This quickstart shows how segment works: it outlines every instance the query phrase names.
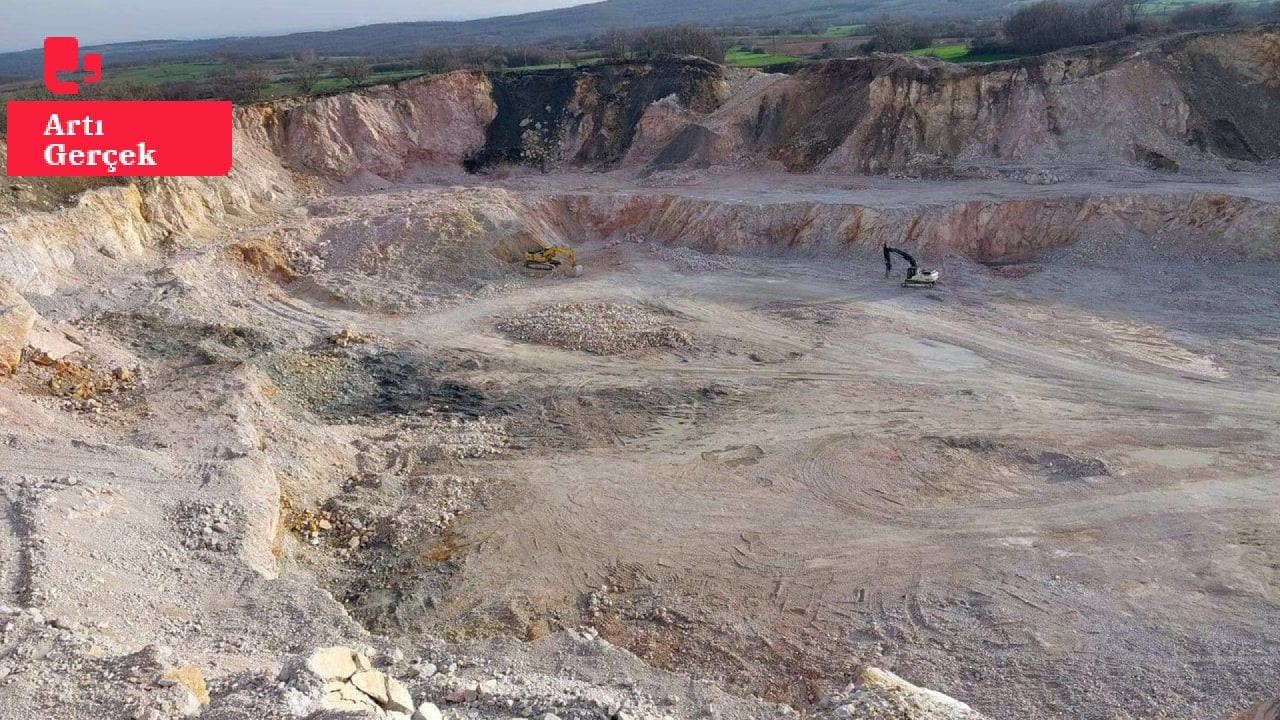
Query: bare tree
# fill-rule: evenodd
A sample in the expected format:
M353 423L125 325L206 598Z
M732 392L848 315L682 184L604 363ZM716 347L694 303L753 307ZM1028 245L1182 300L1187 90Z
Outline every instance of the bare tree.
M820 18L812 17L806 19L801 22L798 28L801 34L820 35L824 34L828 28L828 24Z
M630 34L624 30L614 28L608 31L601 37L598 44L605 58L613 60L621 60L627 58L630 48Z
M314 51L307 51L298 58L294 58L291 64L294 77L294 82L300 92L304 94L310 94L316 86L321 74L318 60Z
M1127 0L1100 0L1092 4L1085 4L1055 0L1045 0L1019 8L1007 21L1004 29L1010 45L1016 52L1037 53L1050 51L1065 47L1094 43L1121 37L1132 30L1126 20L1129 9Z
M424 50L419 59L419 66L428 73L439 74L450 72L459 69L459 61L456 52L449 48L429 48Z
M869 29L872 37L864 47L868 51L898 53L929 46L937 35L937 30L921 23L906 22L890 19L882 19L873 23Z
M1146 0L1124 0L1124 4L1128 23L1133 24L1137 24L1142 14L1142 6L1146 4Z
M1235 20L1237 8L1234 3L1222 2L1185 6L1171 16L1170 21L1174 27L1182 29L1189 29L1215 27L1220 27L1232 24Z
M360 56L355 58L349 58L339 62L336 68L339 75L348 81L349 85L353 86L362 84L369 78L371 71L368 61Z
M237 103L251 103L259 100L270 83L270 72L262 66L241 58L233 58L225 63L222 69L213 77L212 90L215 96L231 100Z
M725 55L725 46L713 32L705 28L696 26L678 26L648 28L632 33L629 45L636 56L647 59L664 56L696 55L715 62L723 62Z

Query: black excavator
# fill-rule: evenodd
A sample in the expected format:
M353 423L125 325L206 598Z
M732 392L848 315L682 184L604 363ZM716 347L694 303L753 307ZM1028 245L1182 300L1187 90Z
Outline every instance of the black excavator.
M939 277L939 272L935 270L921 270L913 257L903 250L891 247L884 243L882 247L885 265L885 278L889 277L892 270L892 254L898 254L909 264L905 279L902 284L905 287L918 287L933 288Z

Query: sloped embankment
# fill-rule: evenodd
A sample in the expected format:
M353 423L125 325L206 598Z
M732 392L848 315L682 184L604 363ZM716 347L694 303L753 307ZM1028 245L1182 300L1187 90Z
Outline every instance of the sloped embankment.
M960 253L978 261L1000 261L1058 247L1099 232L1120 236L1129 232L1203 242L1218 252L1229 251L1256 258L1280 258L1280 205L1246 196L1207 192L1165 193L1094 193L1077 190L1050 198L989 198L959 196L951 200L904 202L816 199L778 201L765 197L725 200L668 192L638 195L578 194L557 196L558 216L576 218L594 235L605 237L634 233L664 244L685 246L713 253L788 249L805 252L829 252L886 244Z
M650 105L665 98L673 98L682 106L700 112L710 112L720 105L729 93L720 66L695 58L644 63L615 62L570 72L560 71L499 75L492 78L497 114L487 128L484 146L468 160L468 169L477 170L501 163L543 164L553 161L588 167L609 166L621 160L631 146L639 122Z
M1126 41L994 64L961 66L934 60L887 55L822 61L793 74L762 77L714 113L671 115L646 127L641 140L657 148L643 159L661 167L691 156L713 164L749 160L774 159L795 172L876 173L913 169L922 174L943 173L968 166L1051 164L1102 169L1116 164L1163 171L1271 161L1280 158L1280 136L1272 119L1280 105L1280 30L1272 29L1189 35L1152 41ZM702 146L700 152L674 149L693 140Z

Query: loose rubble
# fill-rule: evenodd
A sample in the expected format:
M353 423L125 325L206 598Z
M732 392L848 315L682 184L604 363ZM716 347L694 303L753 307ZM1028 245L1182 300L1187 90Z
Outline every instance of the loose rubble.
M666 317L644 307L608 302L559 304L498 322L498 329L515 339L570 350L579 350L601 355L615 355L643 349L660 348L682 349L692 346L694 340L690 334L671 323Z
M403 684L374 668L370 660L364 653L346 647L336 646L317 650L301 662L296 661L285 669L282 676L293 692L290 697L291 710L301 717L318 710L330 710L360 713L390 720L405 720L416 710L413 699Z
M179 530L183 546L192 550L208 550L223 552L235 549L238 543L237 538L244 521L244 513L242 509L227 501L215 503L204 503L192 501L183 501L178 504L175 515L175 522Z

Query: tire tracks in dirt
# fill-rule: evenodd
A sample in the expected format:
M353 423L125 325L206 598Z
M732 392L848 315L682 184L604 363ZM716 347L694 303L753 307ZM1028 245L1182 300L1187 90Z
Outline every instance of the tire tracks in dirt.
M0 518L4 521L0 531L0 604L21 607L29 607L31 600L31 585L33 562L29 547L32 537L32 527L25 511L25 500L19 487L0 491Z

